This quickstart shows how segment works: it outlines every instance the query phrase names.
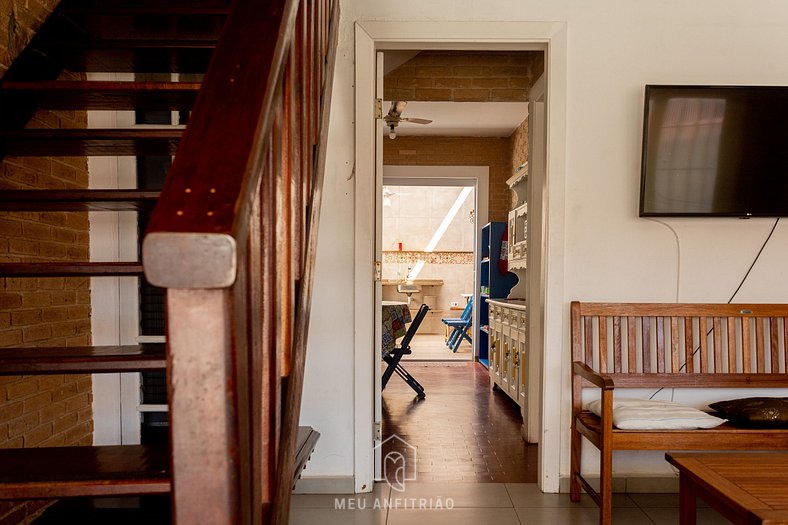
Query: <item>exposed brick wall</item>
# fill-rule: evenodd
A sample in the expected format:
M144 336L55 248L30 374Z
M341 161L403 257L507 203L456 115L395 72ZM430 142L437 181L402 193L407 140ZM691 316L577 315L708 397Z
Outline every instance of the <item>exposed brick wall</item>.
M4 74L13 60L26 45L53 9L58 4L59 0L0 0L0 77Z
M46 375L34 376L0 377L0 448L78 445L91 445L93 430L92 405L92 383L89 375ZM0 346L73 346L90 344L90 279L39 278L14 279L0 279ZM0 262L89 260L89 227L87 213L0 213ZM89 183L86 158L29 157L25 158L7 157L0 162L0 189L43 189L86 188ZM57 2L53 0L0 0L0 75L4 73L16 55L26 44ZM33 520L49 503L43 501L12 502L0 502L0 525L25 524ZM57 111L39 111L27 126L39 128L86 128L85 112Z
M384 140L384 165L428 165L451 166L489 166L489 221L506 221L511 198L509 189L505 182L511 175L511 142L509 138L443 137L433 137L423 136L417 137L399 136L394 140Z
M543 53L531 51L513 52L489 51L437 51L422 52L384 77L384 96L385 100L480 102L518 102L527 101L531 86L544 70Z
M512 174L516 171L518 167L528 160L528 120L527 117L512 134L510 138L512 150Z

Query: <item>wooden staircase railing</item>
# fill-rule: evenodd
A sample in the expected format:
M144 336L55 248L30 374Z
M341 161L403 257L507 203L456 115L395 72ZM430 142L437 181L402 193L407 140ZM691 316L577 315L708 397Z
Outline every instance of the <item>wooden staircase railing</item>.
M330 1L282 0L267 2L238 0L230 13L145 238L143 252L146 276L151 283L167 289L167 332L172 450L174 518L177 524L287 523L290 493L292 489L317 224L325 143L320 143L330 97L326 65L332 62L328 28Z
M122 212L155 210L144 243L143 261L105 262L45 261L0 263L0 278L26 279L146 275L151 283L167 288L167 352L162 344L0 349L0 375L106 373L168 369L170 447L135 445L1 450L0 455L0 500L81 496L172 494L174 524L287 523L291 488L312 451L319 433L298 425L316 244L339 0L63 0L0 81L0 157L146 156L177 155L162 191L91 189L19 189L6 185L0 193L0 212ZM191 112L186 129L30 129L25 126L38 109L63 110L155 110ZM183 81L140 80L121 82L79 80L75 72L183 74Z

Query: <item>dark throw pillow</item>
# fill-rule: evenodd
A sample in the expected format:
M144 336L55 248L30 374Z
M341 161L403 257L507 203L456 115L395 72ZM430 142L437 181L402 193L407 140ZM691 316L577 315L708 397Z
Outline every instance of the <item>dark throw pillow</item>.
M709 404L709 407L716 411L719 416L727 419L736 426L767 429L772 428L788 428L788 398L760 397L751 397L717 402Z

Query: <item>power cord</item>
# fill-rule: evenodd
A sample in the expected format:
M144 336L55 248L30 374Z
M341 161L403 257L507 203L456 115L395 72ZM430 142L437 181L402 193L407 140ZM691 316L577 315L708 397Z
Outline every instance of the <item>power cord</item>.
M736 289L728 300L726 304L731 304L734 299L747 279L753 268L759 259L767 244L771 238L781 218L779 216L775 221L769 233L760 248L748 269L744 275ZM650 396L649 400L653 399L658 394L666 387L661 387ZM700 345L690 354L692 359L700 349ZM706 333L706 338L714 331L713 325ZM686 359L679 369L681 372L686 366ZM671 402L673 399L673 395L671 395Z
M674 228L669 224L661 220L653 218L647 218L647 220L657 223L664 226L669 229L675 238L677 254L676 287L676 298L675 300L678 304L679 300L680 283L681 269L681 257L680 240L678 234Z

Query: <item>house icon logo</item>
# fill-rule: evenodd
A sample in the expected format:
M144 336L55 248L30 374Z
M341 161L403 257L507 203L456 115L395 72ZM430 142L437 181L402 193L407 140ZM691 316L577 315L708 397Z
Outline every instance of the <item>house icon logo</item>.
M406 481L413 481L417 479L417 448L400 437L396 435L392 435L380 443L375 448L380 450L382 458L382 475L384 480L388 483L391 488L400 492L404 491Z

